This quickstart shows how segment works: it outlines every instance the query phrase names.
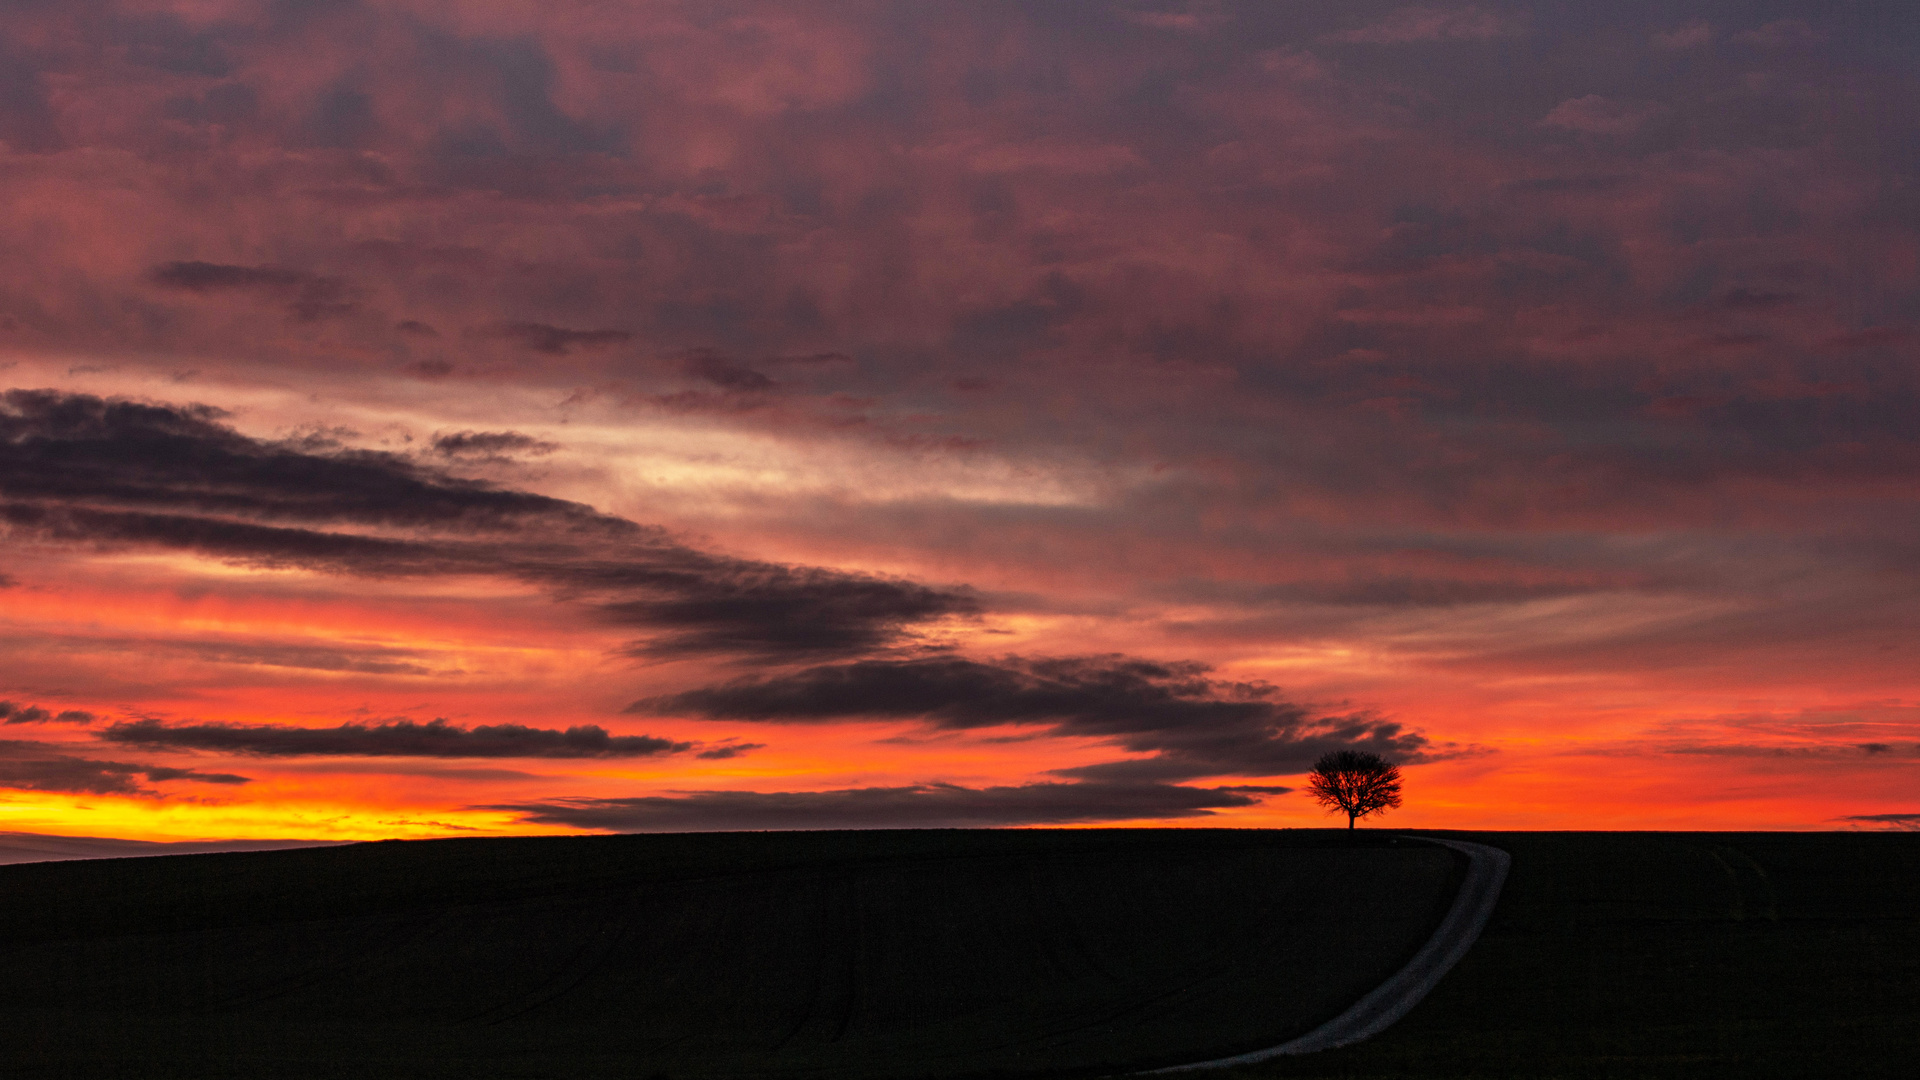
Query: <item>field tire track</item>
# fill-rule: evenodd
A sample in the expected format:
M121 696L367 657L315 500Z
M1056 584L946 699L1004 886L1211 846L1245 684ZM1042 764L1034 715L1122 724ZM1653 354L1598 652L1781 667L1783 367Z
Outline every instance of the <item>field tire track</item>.
M1115 987L1126 991L1122 1000L1104 1002L1065 1013L1051 1025L991 1044L990 1049L1000 1051L1025 1047L1038 1048L1085 1040L1087 1036L1111 1031L1113 1027L1131 1017L1148 1016L1166 1002L1177 999L1199 987L1225 976L1245 963L1243 956L1223 951L1210 957L1183 981L1171 986L1159 985L1144 987L1132 981L1113 980ZM1288 886L1286 895L1302 892L1315 893L1335 871L1331 866L1322 868L1310 881L1297 881ZM1279 931L1270 930L1263 944Z
M633 911L641 903L637 894L627 902L601 914L596 925L567 958L532 988L507 1001L462 1019L460 1023L474 1023L486 1026L498 1025L521 1017L570 993L601 968L627 935L633 923Z
M1304 1035L1276 1046L1229 1057L1151 1070L1135 1075L1150 1075L1234 1067L1351 1045L1381 1033L1408 1013L1472 947L1494 911L1511 864L1509 853L1485 845L1432 837L1403 837L1438 844L1463 852L1470 861L1466 877L1439 928L1407 965L1340 1015Z
M446 930L447 920L442 912L423 915L394 917L380 920L387 923L385 928L369 939L362 940L355 951L345 957L311 962L301 970L281 975L200 1003L191 1013L209 1015L237 1012L283 999L389 961L390 954L403 944L414 945L442 934Z
M811 967L814 973L813 986L805 1008L800 1014L799 1019L773 1043L771 1049L776 1053L782 1051L805 1031L813 1021L828 993L827 982L827 968L832 956L831 941L834 935L836 912L835 900L823 875L815 873L806 876L817 909L816 916L819 922Z

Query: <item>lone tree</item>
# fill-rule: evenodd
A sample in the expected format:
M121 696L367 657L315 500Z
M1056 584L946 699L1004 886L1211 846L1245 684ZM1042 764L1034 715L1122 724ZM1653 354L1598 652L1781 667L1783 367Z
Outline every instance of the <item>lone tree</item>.
M1329 752L1318 759L1309 774L1308 793L1326 809L1346 812L1349 818L1349 828L1353 829L1356 819L1382 810L1401 807L1401 778L1399 768L1374 753L1348 749Z

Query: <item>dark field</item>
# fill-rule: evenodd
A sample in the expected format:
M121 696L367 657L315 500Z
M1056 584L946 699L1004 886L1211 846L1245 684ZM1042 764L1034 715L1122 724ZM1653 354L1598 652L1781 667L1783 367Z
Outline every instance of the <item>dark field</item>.
M0 868L0 1077L505 1077L1090 1075L1212 1057L1281 1042L1336 1013L1409 956L1444 909L1459 870L1447 852L1366 833L1197 830L757 834L451 841ZM1498 912L1473 951L1407 1019L1367 1044L1234 1072L1259 1077L1728 1077L1906 1077L1920 1073L1920 834L1519 834L1450 834L1510 850L1515 860Z
M1230 1075L1252 1077L1727 1078L1920 1076L1920 834L1462 834L1453 835L1510 850L1514 861L1499 909L1475 948L1421 1005L1387 1033L1355 1047L1240 1070Z
M1239 1053L1300 1035L1343 1009L1411 957L1444 913L1460 875L1460 859L1447 849L1365 833L1202 830L727 834L388 843L321 849L0 867L0 1074L9 1077L505 1077L1091 1075Z

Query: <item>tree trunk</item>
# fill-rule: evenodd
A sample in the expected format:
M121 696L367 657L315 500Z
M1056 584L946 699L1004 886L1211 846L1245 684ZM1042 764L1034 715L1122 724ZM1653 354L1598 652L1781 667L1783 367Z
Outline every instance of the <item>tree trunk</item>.
M1350 811L1349 814L1349 826L1350 830L1355 829L1355 820L1357 815Z

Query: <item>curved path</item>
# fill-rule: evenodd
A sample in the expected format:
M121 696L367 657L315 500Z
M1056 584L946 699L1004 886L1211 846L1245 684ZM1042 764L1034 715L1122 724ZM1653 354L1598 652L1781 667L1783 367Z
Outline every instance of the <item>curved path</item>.
M1481 844L1430 837L1403 837L1443 845L1465 853L1470 862L1466 877L1439 928L1408 964L1343 1013L1305 1035L1276 1046L1239 1055L1153 1070L1145 1075L1231 1067L1255 1063L1282 1056L1304 1054L1349 1045L1378 1034L1407 1014L1471 948L1494 911L1511 862L1509 853Z

